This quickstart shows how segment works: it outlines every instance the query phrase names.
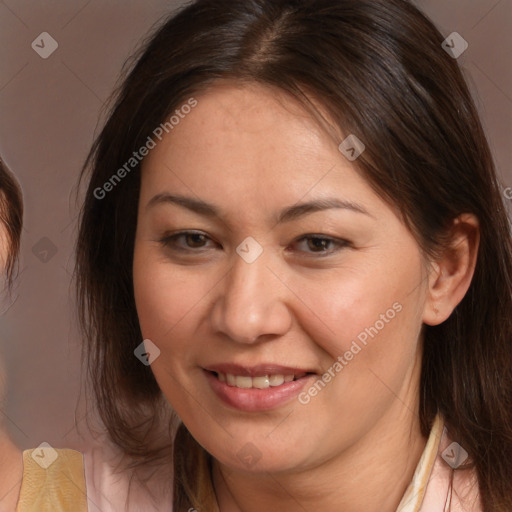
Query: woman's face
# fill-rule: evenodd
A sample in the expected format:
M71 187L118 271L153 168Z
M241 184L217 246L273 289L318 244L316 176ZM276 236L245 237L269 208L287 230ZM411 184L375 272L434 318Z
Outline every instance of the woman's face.
M0 219L0 317L5 311L5 297L6 287L5 278L6 266L9 253L9 241L5 224ZM5 371L2 362L0 358L0 406L3 402L5 397ZM0 208L4 208L4 204L7 204L4 192L0 186ZM1 432L2 422L0 419L0 434Z
M151 367L164 394L192 434L216 459L232 468L253 471L294 471L322 464L399 421L408 420L417 408L420 365L420 332L427 301L427 273L418 244L391 208L368 185L334 143L295 102L259 86L222 85L196 97L197 103L146 157L143 166L134 259L134 290L142 334L161 350Z

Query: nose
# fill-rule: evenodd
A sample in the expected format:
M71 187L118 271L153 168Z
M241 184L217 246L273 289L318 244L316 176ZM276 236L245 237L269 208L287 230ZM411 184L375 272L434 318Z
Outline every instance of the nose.
M224 334L232 340L241 343L254 343L260 341L265 337L283 335L291 328L292 318L287 302L288 289L270 269L267 265L264 254L255 261L249 264L237 255L232 268L217 288L218 294L212 308L212 325L215 332Z

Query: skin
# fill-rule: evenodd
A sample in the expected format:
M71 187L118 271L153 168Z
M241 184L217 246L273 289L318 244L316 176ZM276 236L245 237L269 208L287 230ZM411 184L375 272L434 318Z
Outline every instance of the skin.
M198 104L144 160L133 265L135 297L142 333L160 348L161 353L151 366L160 388L192 434L214 457L213 481L221 512L301 510L394 512L412 477L427 440L420 433L418 413L422 325L444 322L467 291L474 269L478 235L477 221L469 215L459 218L453 227L453 248L435 262L426 261L417 242L392 209L375 192L338 149L336 142L292 99L261 86L224 83L197 97ZM312 369L320 376L348 349L358 334L374 324L397 301L403 308L306 406L294 399L272 411L243 413L224 404L210 388L202 369L210 364L229 362L247 366L269 363ZM328 196L358 204L367 214L340 208L314 212L278 225L275 219L282 210L292 205ZM220 217L208 217L169 202L147 206L155 195L164 193L184 195L216 205ZM254 263L247 264L234 250L249 235L260 243L264 251ZM261 458L250 467L236 455L248 442L255 446ZM201 231L206 237L182 237L166 244L162 239L181 230ZM303 237L311 234L349 241L345 244L328 243L325 247Z
M2 462L0 469L0 512L11 512L15 510L21 486L21 482L23 470L22 456L21 452L8 436L4 429L3 425L0 425L0 451Z

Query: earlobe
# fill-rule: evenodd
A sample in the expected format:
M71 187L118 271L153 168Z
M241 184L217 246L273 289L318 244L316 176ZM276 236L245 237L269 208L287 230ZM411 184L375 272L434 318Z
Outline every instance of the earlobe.
M471 283L476 266L479 243L479 223L477 217L471 214L462 214L454 220L450 229L450 242L442 252L441 256L436 261L432 262L429 276L427 298L424 309L423 322L428 325L438 325L445 321L464 297Z

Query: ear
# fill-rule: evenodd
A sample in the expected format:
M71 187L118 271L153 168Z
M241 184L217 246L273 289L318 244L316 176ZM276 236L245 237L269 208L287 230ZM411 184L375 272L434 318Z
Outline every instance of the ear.
M480 236L478 219L473 214L462 214L454 220L449 231L449 243L438 260L432 262L428 282L428 288L423 317L423 322L428 325L438 325L445 321L464 297L471 283L476 265Z

